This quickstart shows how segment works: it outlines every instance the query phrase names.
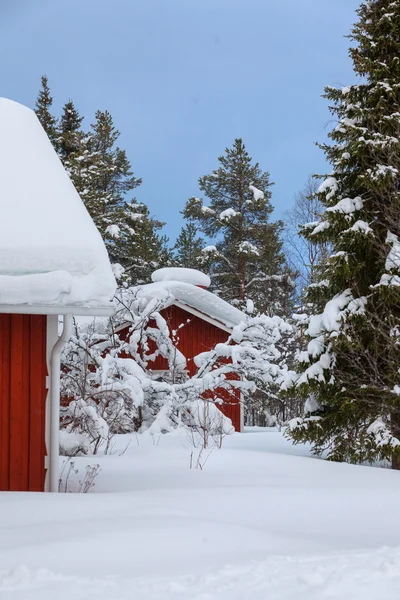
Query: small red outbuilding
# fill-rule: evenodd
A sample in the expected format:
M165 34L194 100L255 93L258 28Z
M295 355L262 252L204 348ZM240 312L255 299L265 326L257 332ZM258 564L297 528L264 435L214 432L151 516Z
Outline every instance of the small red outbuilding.
M171 332L177 332L176 346L187 360L186 368L188 375L192 376L196 373L195 357L214 348L216 344L226 342L234 326L238 324L245 319L245 315L239 310L206 289L211 284L208 276L194 269L174 268L164 268L154 272L152 276L153 283L141 286L142 293L147 296L156 298L167 292L170 298L168 304L161 312L168 325ZM230 393L223 389L217 389L216 396L224 402L219 407L224 415L230 418L237 433L243 431L243 407L239 390ZM167 360L159 355L152 364L152 374L168 375L169 369ZM124 328L128 328L129 324L121 326L118 330L123 332Z
M102 239L33 111L8 99L0 99L0 427L0 491L58 491L60 355L62 347L70 337L71 315L111 315L113 311L110 301L115 291L115 281ZM63 324L59 335L59 317L63 315Z

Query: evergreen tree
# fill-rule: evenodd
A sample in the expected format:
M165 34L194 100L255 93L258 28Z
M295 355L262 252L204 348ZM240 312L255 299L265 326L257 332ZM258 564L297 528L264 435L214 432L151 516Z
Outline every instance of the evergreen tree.
M52 106L53 101L48 84L48 79L46 75L41 76L41 89L39 92L35 105L35 112L54 147L57 151L57 140L58 136L57 127L57 122L54 116L52 115L50 110Z
M125 267L141 261L136 254L140 250L144 263L168 262L170 258L166 239L157 235L157 231L165 225L149 217L147 207L140 205L134 200L130 203L126 199L126 195L141 184L141 179L137 179L132 172L125 151L120 149L116 144L120 134L114 125L111 114L107 111L97 111L95 121L88 133L82 129L82 118L71 99L64 106L58 129L49 109L52 104L46 77L42 77L42 90L39 94L36 106L36 111L49 136L53 136L53 142L68 173L104 240L112 262L120 264ZM149 267L145 274L146 280L148 275Z
M313 416L298 420L291 434L295 441L311 440L316 453L327 450L330 459L356 462L393 457L393 466L399 468L400 426L400 220L400 150L399 143L400 121L400 0L371 0L363 3L357 12L359 18L350 37L357 44L350 52L356 74L361 78L357 84L342 89L326 88L325 96L331 103L331 110L339 122L330 134L331 143L322 146L326 156L333 166L333 172L318 189L325 209L322 220L305 227L304 235L309 239L331 245L333 253L321 269L316 283L310 286L308 296L315 312L305 325L309 341L306 351L298 357L305 368L296 385L308 399L305 410Z
M184 216L193 220L209 239L216 240L215 246L208 246L203 253L204 263L209 265L215 289L225 300L242 305L250 298L258 310L275 314L283 314L283 306L287 291L282 288L286 284L293 289L287 277L286 268L280 237L282 226L281 222L269 223L272 210L269 173L262 171L258 163L253 164L242 140L236 139L232 148L226 149L224 155L219 157L219 167L210 174L199 179L199 186L201 190L210 201L209 206L205 206L200 198L191 198L185 207Z
M118 228L118 234L115 239L115 251L120 263L125 268L124 280L132 285L150 283L152 271L171 264L171 253L168 247L168 239L164 236L160 236L158 232L164 227L165 223L151 217L148 207L143 203L134 200L126 205L124 223Z
M89 146L90 136L83 131L82 126L83 116L82 118L71 99L64 105L60 123L58 142L58 153L74 185L90 212L88 205L88 201L93 185L93 180L95 157Z
M123 264L126 254L126 246L123 254L120 253L120 248L124 247L123 243L116 243L120 234L125 228L131 217L131 211L129 203L125 200L126 194L141 184L141 179L135 178L125 151L115 145L121 133L115 128L111 114L107 111L97 111L95 123L91 127L87 142L87 156L90 163L86 184L86 192L83 197L87 208L104 239L112 261Z
M65 166L71 156L72 155L77 155L81 148L81 141L84 135L81 126L83 120L71 99L64 106L60 122L58 144L59 155Z
M200 262L199 260L202 255L201 252L204 246L204 240L198 235L198 231L192 219L188 219L190 220L183 226L173 249L174 253L174 261L178 266L186 268L199 269Z

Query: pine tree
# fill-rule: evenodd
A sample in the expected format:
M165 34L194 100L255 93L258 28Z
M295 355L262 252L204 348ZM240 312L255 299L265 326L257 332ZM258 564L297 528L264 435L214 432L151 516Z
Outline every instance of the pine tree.
M356 74L361 78L357 84L342 89L326 88L325 96L331 103L331 111L339 122L330 134L331 143L321 146L334 171L318 189L325 211L320 222L309 224L303 233L307 238L332 245L333 253L320 271L316 284L310 286L308 296L315 312L305 325L309 341L307 349L299 358L304 370L297 381L297 388L308 398L305 410L313 416L298 420L291 434L295 441L310 440L316 453L327 450L330 459L356 462L393 457L393 467L399 468L400 424L400 223L399 219L400 209L400 0L372 0L363 3L357 12L358 20L350 37L357 44L350 52Z
M183 226L173 249L174 253L174 261L178 266L186 268L199 269L200 265L200 261L199 260L202 255L201 252L204 246L204 240L198 235L198 231L193 220L189 219L187 223Z
M232 148L226 149L224 155L219 157L219 167L210 174L199 179L199 186L201 190L210 201L209 206L205 206L200 198L191 198L185 207L184 216L193 220L209 239L216 240L215 246L208 246L203 253L204 263L210 266L214 287L224 299L242 305L250 298L258 310L275 314L283 314L283 299L286 293L282 288L282 283L287 282L292 289L291 284L287 279L286 267L280 238L282 222L269 223L272 211L269 173L262 171L258 163L253 164L242 140L236 139Z
M48 84L48 79L46 75L41 76L41 89L39 92L35 105L35 112L54 147L57 151L58 146L57 141L58 137L57 122L54 116L52 115L50 110L52 106L53 101Z
M115 253L118 257L120 264L125 268L124 280L131 285L138 285L151 282L151 273L160 267L169 266L172 260L167 238L159 235L159 231L164 227L165 223L159 221L151 216L148 207L143 203L134 200L126 205L124 221L118 229L118 234L115 239Z

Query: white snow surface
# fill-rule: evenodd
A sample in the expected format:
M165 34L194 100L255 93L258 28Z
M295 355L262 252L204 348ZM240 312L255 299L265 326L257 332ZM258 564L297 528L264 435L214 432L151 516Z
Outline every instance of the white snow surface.
M340 294L339 294L327 303L324 309L323 313L311 316L307 332L312 337L317 337L324 331L328 332L339 331L341 323L343 309L347 307L352 298L351 290L349 289Z
M400 242L398 236L388 231L386 241L391 247L391 248L386 260L386 269L389 270L395 269L400 270Z
M241 311L209 291L188 283L181 281L167 281L169 280L140 286L139 297L151 299L164 299L168 294L168 300L165 306L171 305L176 301L193 308L219 322L228 328L232 328L246 319L246 315Z
M206 253L210 253L217 252L217 250L216 246L212 245L211 245L204 247L202 250L202 252Z
M253 185L249 185L249 190L253 193L253 197L255 201L263 200L264 198L265 197L263 192L254 186Z
M357 211L359 211L363 208L364 200L360 197L353 198L355 199L349 198L344 198L339 201L335 206L326 208L326 212L330 212L334 213L336 212L341 213L346 215L350 215Z
M400 585L400 516L398 508L400 489L399 472L327 462L309 458L307 446L293 446L274 430L251 428L225 438L222 449L211 453L203 470L189 470L191 446L186 435L179 431L163 436L118 436L115 455L77 458L73 460L79 473L70 477L69 490L79 485L88 464L100 464L102 469L89 494L56 494L0 493L0 600L293 600L398 600ZM131 443L124 455L118 456L130 439Z
M197 286L209 287L211 283L210 277L204 273L195 269L178 267L165 267L157 270L153 272L151 278L153 282L170 281L178 281L188 283Z
M0 97L0 304L18 305L22 304L108 306L115 290L115 281L103 241L59 159L34 112L22 105Z
M220 213L219 218L219 219L223 221L227 221L236 216L240 215L240 213L231 208L229 208Z
M311 233L311 235L316 235L321 232L326 230L330 227L330 223L327 221L322 221L318 223Z
M334 197L336 193L338 190L338 185L337 180L334 176L330 176L324 180L319 187L317 191L319 195L320 194L328 192L326 196L327 200L329 200Z

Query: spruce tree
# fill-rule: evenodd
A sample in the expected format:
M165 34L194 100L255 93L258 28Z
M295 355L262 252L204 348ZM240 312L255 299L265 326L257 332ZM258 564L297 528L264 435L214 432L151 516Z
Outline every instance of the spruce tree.
M117 243L118 237L131 217L130 205L125 199L127 194L141 184L141 179L135 178L125 151L119 148L116 144L120 134L114 125L111 114L107 111L97 111L96 119L89 132L87 144L89 162L86 192L84 196L84 201L96 225L104 239L112 261L123 264L125 256L119 249L124 245Z
M46 75L41 76L41 85L42 85L35 103L35 112L54 147L57 151L58 147L57 139L58 140L57 122L50 109L52 108L53 101L48 84L48 79Z
M52 104L47 78L42 76L42 89L36 103L36 112L53 143L68 173L104 240L112 262L124 266L133 264L137 258L135 253L139 245L143 252L156 255L154 247L158 248L158 257L154 264L171 260L165 239L158 236L157 231L165 225L149 217L147 207L140 205L134 200L130 202L126 198L129 192L141 184L141 179L137 179L132 172L130 163L125 152L116 145L120 134L114 125L111 114L107 111L96 111L95 121L87 133L82 127L83 119L71 99L64 105L58 128L49 110ZM139 216L143 223L138 229L135 219ZM143 240L138 242L139 233L143 233ZM149 233L151 229L155 235L154 240ZM145 245L151 239L148 249Z
M187 223L183 226L173 249L174 255L174 261L178 267L197 269L201 268L200 259L202 256L202 250L204 246L204 240L198 235L198 231L193 220L189 219Z
M307 417L296 422L290 434L295 441L311 441L316 453L326 450L330 459L356 462L392 458L394 467L399 468L400 426L400 167L400 0L373 0L363 3L357 12L358 19L350 37L356 44L350 51L356 75L360 77L357 84L341 89L326 87L325 96L331 103L331 111L339 122L329 136L332 143L321 146L334 170L318 190L325 209L322 220L305 226L304 234L309 240L318 241L332 247L332 254L320 270L317 282L309 287L308 298L312 304L314 313L304 326L309 342L307 348L299 357L303 370L296 385L306 398Z
M134 200L126 205L124 221L121 225L115 240L115 252L118 256L120 264L124 267L125 271L123 279L131 285L138 285L150 282L152 272L161 267L169 266L172 261L167 238L159 235L159 231L164 227L165 223L159 221L151 216L148 207L143 203Z
M258 163L253 164L242 140L236 139L232 148L227 148L224 154L218 158L219 167L210 174L199 179L199 188L211 202L206 206L201 198L191 198L185 207L184 216L193 219L203 233L210 239L215 241L215 246L208 246L203 254L204 260L210 266L214 289L225 299L239 305L244 305L247 299L251 299L259 311L282 315L287 291L282 289L286 283L292 291L292 285L288 280L280 236L282 229L282 222L271 223L270 218L273 208L270 201L271 195L271 185L269 173L262 171Z
M82 127L83 119L71 99L64 105L62 115L60 119L60 123L58 141L58 153L75 187L87 206L87 200L90 196L94 165L94 156L89 147L89 137L84 131Z
M62 115L60 120L58 144L59 155L65 166L71 156L79 153L81 148L81 140L84 135L81 126L84 117L81 117L72 100L70 100L64 105Z

